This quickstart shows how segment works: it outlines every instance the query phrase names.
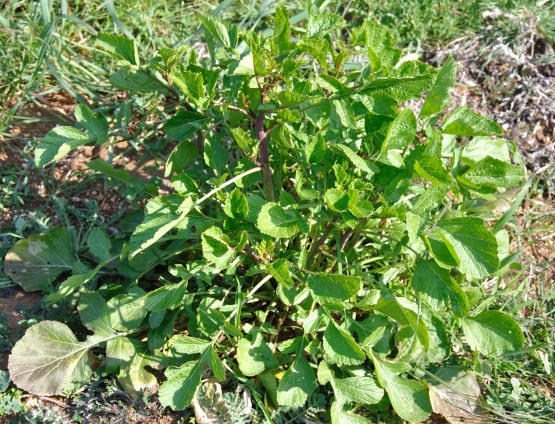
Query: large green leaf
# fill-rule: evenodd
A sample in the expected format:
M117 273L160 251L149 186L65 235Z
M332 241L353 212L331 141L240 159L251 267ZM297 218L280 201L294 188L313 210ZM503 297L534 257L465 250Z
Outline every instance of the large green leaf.
M517 323L511 317L500 311L485 311L473 317L467 317L462 322L463 331L467 341L472 349L488 356L499 356L512 351L518 350L523 346L524 338L522 331Z
M277 363L270 348L263 338L262 333L258 332L258 333L252 342L246 338L240 338L237 345L237 359L241 372L246 376L251 377L258 375L276 365Z
M35 162L37 167L43 167L65 156L74 149L92 140L82 131L73 127L65 126L58 126L46 134L46 135L35 150Z
M493 121L483 117L464 106L460 106L452 112L445 120L441 128L442 132L446 134L450 134L462 136L480 136L503 135L503 131L500 125Z
M82 322L87 328L95 333L95 335L108 338L116 333L112 328L110 314L106 301L103 297L96 293L83 293L80 298L80 302L78 306L78 311Z
M353 150L345 145L341 144L338 144L333 147L342 152L356 168L367 174L371 176L378 171L376 166L365 160L354 152Z
M477 279L489 276L497 270L499 264L497 242L494 235L486 228L481 218L469 217L441 220L437 227L441 237L445 242L451 253L457 260L460 271L469 278Z
M4 273L26 291L48 290L52 282L63 272L72 270L75 259L70 233L64 228L53 228L43 235L35 234L26 239L18 241L8 252L4 261Z
M379 300L374 309L390 317L403 326L410 326L416 335L423 347L427 350L429 346L429 332L418 310L418 307L413 303L404 298L398 298L389 293L384 291L382 292Z
M425 118L439 113L450 104L450 91L454 85L456 76L456 65L452 56L449 56L439 71L433 86L428 94L420 112L420 118Z
M257 227L262 233L273 237L277 239L282 238L292 238L298 231L298 224L300 220L296 213L290 209L285 209L278 204L270 201L263 206L258 216L257 223Z
M290 49L292 45L290 41L291 31L290 29L289 14L287 7L283 4L279 4L276 8L273 38L274 41L279 50L283 52Z
M92 371L88 351L99 344L117 336L102 337L94 336L83 342L79 342L71 330L64 324L54 321L42 321L29 328L23 337L15 345L9 358L8 368L13 382L20 388L35 395L62 395L74 390L79 387L87 381Z
M341 366L348 365L355 365L362 364L365 359L365 355L352 336L348 332L337 327L335 323L330 322L324 333L323 342L323 347L326 361L331 364L337 364Z
M143 70L130 70L126 68L121 68L110 77L109 81L116 88L133 92L154 92L167 93L168 89L154 76L150 73Z
M432 414L432 409L428 392L424 386L418 381L405 379L396 375L395 367L374 357L374 363L378 379L380 383L386 390L392 405L398 415L403 419L410 422L418 422L426 420Z
M462 152L462 158L465 163L469 165L473 165L489 157L503 162L510 163L511 161L511 157L508 142L503 139L495 139L491 137L473 137L465 147Z
M160 387L158 394L161 405L165 407L169 407L175 411L179 411L183 410L189 406L194 398L201 381L201 360L196 360L188 362L177 368L169 367L165 373L167 379Z
M224 47L233 49L237 46L238 38L238 30L237 25L222 21L210 16L200 15L199 17L206 31L215 39L223 44Z
M192 354L196 354L204 352L211 344L211 341L190 336L178 334L170 338L167 343L167 347L172 350L178 353L191 355Z
M356 29L353 33L352 43L355 45L361 45L367 48L368 54L373 72L382 67L391 68L398 62L401 56L401 51L393 47L393 39L389 30L376 22L366 20L361 27Z
M168 284L146 294L142 300L145 309L149 311L160 311L168 309L173 309L179 305L183 300L186 290L186 282L180 282L182 283Z
M179 199L172 196L162 196L154 198L148 202L145 208L146 213L142 222L137 226L130 239L129 244L129 248L132 254L137 254L149 247L156 241L162 238L171 229L177 226L183 226L187 225L187 217L180 218L178 212L178 208L187 202L192 209L193 204L193 200L189 198L184 199Z
M110 251L112 246L109 238L105 230L101 227L92 229L87 239L87 246L91 254L100 262L104 262L109 260L111 256Z
M126 293L114 296L107 303L110 316L111 327L119 331L129 331L138 328L141 324L147 313L143 299L145 292L139 287L133 287Z
M316 37L321 38L333 31L339 29L343 27L345 23L344 19L340 16L336 14L311 14L308 21L307 30L307 37Z
M304 405L310 395L315 391L317 387L315 374L309 363L303 356L299 356L283 376L279 384L277 394L278 405L295 407Z
M106 344L106 368L108 372L115 372L121 367L130 364L136 353L136 347L131 338L121 336L116 338L108 340Z
M99 34L96 40L100 46L114 57L125 61L132 65L139 65L139 57L137 48L133 40L120 36L109 34Z
M153 368L159 368L159 362L146 353L144 347L139 346L132 360L128 366L122 368L118 376L118 381L127 392L138 394L146 395L146 396L154 394L158 389L158 382L156 376L146 369L147 366Z
M473 166L458 178L460 182L474 189L485 188L495 189L502 188L511 188L515 186L521 181L524 176L520 168L491 157L486 157L473 165Z
M404 166L403 153L414 140L417 128L417 124L415 116L411 109L407 107L401 111L390 125L386 138L383 142L377 160L381 162L398 168Z
M217 268L222 269L227 268L235 256L235 251L230 244L230 240L219 227L213 226L203 232L201 237L202 239L202 250L204 258L209 262L213 263Z
M344 302L348 300L357 294L361 287L361 282L358 278L335 274L331 274L320 273L308 276L308 286L314 298L321 304L328 306L344 307Z
M371 377L359 376L361 377L352 377L340 379L338 378L333 380L333 384L337 400L339 403L352 402L363 405L377 404L383 397L384 393L383 389L377 386L375 379Z
M371 377L361 376L342 378L336 378L334 371L330 369L326 361L321 361L318 368L318 381L323 385L329 382L332 385L337 402L341 407L348 403L354 403L364 405L376 404L383 398L384 390L377 385L375 379Z
M460 317L465 316L468 312L469 304L464 292L451 276L448 270L440 267L433 261L420 260L417 265L412 278L412 285L416 292L420 293L423 297L427 304L431 306L434 310L439 311L441 307L445 307L450 303L455 314Z
M99 144L104 143L108 138L109 125L105 117L101 114L95 115L86 105L80 104L75 107L74 114L77 121L80 124L85 128L89 135L90 139L95 141Z
M370 424L373 422L368 419L362 416L349 411L345 411L342 406L339 402L336 401L332 403L330 408L331 422L333 424Z

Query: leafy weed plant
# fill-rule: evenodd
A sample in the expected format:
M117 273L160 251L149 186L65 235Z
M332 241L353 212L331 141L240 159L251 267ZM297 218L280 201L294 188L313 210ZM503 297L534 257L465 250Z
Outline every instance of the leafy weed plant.
M171 180L174 193L150 199L141 218L131 217L116 231L92 230L83 244L61 227L17 242L5 257L5 274L27 290L46 290L46 301L75 304L87 335L82 342L66 324L48 319L30 327L12 351L8 365L13 383L32 394L67 395L87 383L93 369L117 376L119 384L129 393L157 394L162 405L179 411L189 407L204 379L234 380L246 386L266 420L271 421L272 409L302 407L315 392L333 392L328 417L332 422L369 422L369 417L390 405L400 418L413 422L426 420L432 412L429 390L434 371L457 349L460 356L497 357L521 349L525 338L517 322L501 310L491 310L484 281L498 281L517 258L509 252L509 234L503 229L516 208L495 219L486 206L505 190L519 186L526 173L516 161L499 125L462 106L446 114L455 75L455 62L449 58L439 70L401 55L387 30L371 20L348 32L341 16L310 11L305 26L292 26L286 7L276 9L273 33L266 36L208 16L201 17L210 57L199 56L193 47L163 48L149 60L141 58L132 39L103 34L97 38L98 46L117 59L118 68L109 79L113 86L125 91L177 97L180 105L163 124L163 132L178 143L166 162L165 176ZM83 105L76 107L76 127L56 126L34 150L37 166L49 165L83 144L104 144L115 130L103 115ZM408 107L422 98L420 108ZM113 166L108 172L124 176Z

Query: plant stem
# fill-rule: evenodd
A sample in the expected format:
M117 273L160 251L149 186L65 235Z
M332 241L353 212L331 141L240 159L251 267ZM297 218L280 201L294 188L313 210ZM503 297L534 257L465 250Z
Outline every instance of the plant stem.
M324 232L318 241L313 243L309 252L307 256L307 263L312 263L316 254L317 254L320 249L325 242L338 218L336 215L330 223L329 223Z
M255 129L259 142L259 157L263 175L263 182L266 198L266 200L271 201L275 200L272 178L272 175L269 160L269 152L267 134L264 127L264 119L265 115L264 111L260 111L255 120Z

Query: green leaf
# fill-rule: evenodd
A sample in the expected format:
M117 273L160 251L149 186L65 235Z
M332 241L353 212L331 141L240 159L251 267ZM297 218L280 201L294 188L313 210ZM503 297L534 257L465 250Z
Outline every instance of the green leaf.
M420 422L425 420L432 414L432 409L428 392L424 386L418 381L414 380L410 380L397 376L393 366L374 357L374 363L378 379L380 383L386 390L392 405L394 409L401 418L410 422Z
M228 267L230 263L236 255L234 248L230 244L229 239L220 228L213 226L203 232L201 237L202 239L202 250L204 258L209 262L213 263L218 269L224 269Z
M241 128L232 128L231 132L240 149L244 152L250 157L256 157L258 148L258 141L253 138L248 132Z
M214 348L212 348L208 364L213 373L214 377L220 382L226 381L226 376L224 364L222 360L219 357L217 353Z
M86 284L92 280L96 276L97 272L94 270L88 270L90 271L77 274L73 274L67 278L61 283L56 291L51 293L44 298L47 303L53 303L58 302L65 299L76 290L84 288Z
M9 374L7 371L1 370L0 371L0 393L2 393L6 391L9 386L10 382Z
M168 368L165 373L167 379L160 387L158 394L161 405L165 407L169 407L175 411L179 411L183 410L189 406L194 398L201 381L201 360L188 362L177 368Z
M316 37L321 38L333 31L337 29L341 29L345 24L344 19L340 16L336 14L318 14L320 15L311 14L308 21L307 30L307 37Z
M274 202L267 202L262 208L258 216L257 223L258 228L262 233L277 239L282 238L290 238L297 234L298 230L298 224L300 220L296 213L293 210L284 208Z
M419 117L424 118L438 114L448 106L451 100L450 97L450 91L454 86L456 75L456 64L452 56L449 56L440 69L433 86L428 94L424 103L421 109Z
M80 302L77 309L82 322L87 328L95 333L95 335L103 337L110 337L116 333L113 329L111 323L110 315L106 301L103 297L96 293L83 293L80 298Z
M134 92L159 92L165 94L169 92L167 88L153 75L143 70L131 70L126 68L122 68L112 75L109 80L113 86L119 89Z
M232 24L222 21L216 19L216 18L209 16L200 15L199 18L207 32L218 41L222 43L225 47L229 49L233 49L237 46L238 38L238 30L237 25Z
M140 287L135 287L128 290L128 293L117 295L109 299L107 303L108 309L110 313L110 321L113 328L119 331L130 331L139 327L146 316L147 312L143 300L145 293Z
M175 335L168 340L167 345L169 349L173 350L178 353L183 354L196 354L204 352L211 344L211 341L190 336L184 335Z
M267 264L266 268L269 274L273 276L274 278L279 284L289 288L293 287L294 283L292 279L288 264L288 262L283 259L278 259L272 264Z
M207 120L205 116L195 111L179 110L174 116L165 122L164 126L164 130L168 136L178 141L188 141L193 134L198 130L204 128Z
M108 372L113 373L117 371L121 367L129 365L135 356L136 352L135 344L127 337L121 336L107 341L106 346L106 368Z
M163 237L172 229L180 224L187 225L187 216L183 213L181 217L177 213L178 209L181 208L188 212L193 208L193 201L189 196L185 199L168 196L160 196L152 199L148 202L145 208L145 216L143 220L135 229L129 241L129 249L133 256L148 248ZM187 210L186 205L190 205Z
M95 115L86 105L80 104L75 107L74 114L78 123L84 127L88 133L91 140L97 141L95 143L101 144L108 140L109 125L105 117L101 114Z
M103 341L97 339L93 341L79 342L71 330L64 324L54 321L41 321L28 329L23 337L15 345L9 358L8 368L12 381L21 389L36 395L62 395L74 390L87 382L91 374L91 363L87 353L89 349Z
M371 176L372 175L378 172L377 168L372 164L368 162L356 154L353 150L346 146L342 144L338 144L334 146L334 147L343 153L356 168L367 174Z
M249 213L249 207L247 199L245 195L237 187L227 196L224 206L224 211L229 217L237 219L242 220L246 219Z
M351 102L344 99L332 101L332 122L336 122L336 127L356 128L356 123L354 113Z
M97 159L89 161L85 164L88 168L99 172L108 177L113 178L131 186L132 185L142 184L142 182L136 178L132 176L129 172L124 169L115 168L113 165L103 160Z
M465 318L462 322L462 328L467 341L473 351L477 351L488 356L499 356L522 348L524 341L524 336L517 322L501 311L484 311L476 316Z
M465 147L462 152L462 158L465 163L469 165L473 165L489 157L509 164L511 160L509 148L507 141L503 139L494 139L490 137L473 137Z
M272 351L263 338L262 333L258 332L253 342L250 341L246 338L240 338L237 345L237 359L240 371L247 377L252 377L260 374L267 370L269 370L277 365L277 361L274 357Z
M173 150L168 158L166 162L166 168L164 174L166 178L173 173L180 173L184 168L195 160L198 155L198 150L197 146L193 143L188 141L181 141Z
M353 32L353 38L352 43L356 45L366 46L373 73L382 67L391 68L399 61L401 55L401 51L393 47L393 38L387 28L367 19L360 28Z
M207 165L212 168L215 169L218 174L222 174L226 168L229 158L229 153L224 147L222 143L218 138L214 137L209 137L204 140L204 160Z
M383 388L378 387L374 378L369 377L359 376L340 379L334 379L332 383L338 403L341 404L348 402L352 402L361 405L369 405L378 403L383 398L384 392Z
M453 111L445 120L441 128L441 131L446 134L450 134L462 136L480 136L503 135L503 131L500 125L493 121L485 118L464 106L460 106Z
M499 263L497 252L497 242L494 235L485 227L483 222L480 218L470 217L464 217L445 220L440 221L437 227L442 238L445 242L451 253L457 260L460 271L469 278L481 278L489 276L497 270Z
M331 364L337 364L341 366L350 365L358 365L363 363L365 359L365 355L352 336L347 332L337 327L335 323L330 322L324 333L323 342L323 347L326 361Z
M98 34L96 41L100 46L114 57L125 61L132 65L139 65L139 57L137 48L133 40L120 36L108 34Z
M72 270L75 259L70 233L64 228L53 228L45 234L34 234L23 240L17 241L8 252L4 260L4 274L10 278L26 291L46 290L50 289L51 284L61 273Z
M288 51L292 46L290 40L291 33L290 29L289 14L287 7L282 4L278 4L276 8L274 30L273 39L280 52Z
M283 376L278 386L277 397L279 406L287 406L294 407L304 405L308 398L317 388L316 379L314 372L309 363L303 356L299 356Z
M404 166L403 153L414 140L416 135L417 125L415 115L410 108L405 108L399 113L391 124L388 131L386 138L383 142L377 160L383 163L399 168Z
M201 108L206 98L206 94L204 86L204 80L202 74L198 72L186 71L177 71L171 74L171 77L174 83L183 94L188 97L189 100Z
M110 251L112 246L111 247L111 242L108 236L103 228L98 227L91 230L87 239L87 247L89 248L89 252L100 262L108 261L111 257Z
M456 316L463 317L468 313L469 304L465 293L460 287L452 278L448 270L441 268L433 261L420 260L417 265L412 278L412 285L416 292L420 293L423 297L427 304L431 306L436 311L441 311L440 307L445 307L449 302Z
M370 424L373 422L368 419L362 416L349 411L344 411L342 405L338 402L334 401L331 405L330 409L331 421L332 424Z
M403 326L410 326L426 351L429 347L429 333L425 323L420 315L417 306L413 303L404 298L396 297L387 292L383 291L378 302L374 309L390 317Z
M47 133L39 145L35 148L35 162L37 167L43 167L54 161L66 156L69 152L78 147L92 140L83 132L75 128L67 126L59 126Z
M296 47L302 51L307 53L314 57L320 66L325 69L329 68L327 61L327 56L329 49L329 44L325 40L314 38L303 38L298 42L296 43Z
M361 287L361 282L358 278L335 274L318 273L308 276L308 285L311 292L316 301L323 305L330 306L335 306L344 309L344 302L356 296Z
M144 302L144 308L149 311L159 311L169 309L173 309L179 305L180 305L183 300L186 290L186 281L181 283L165 285L145 295L142 301Z
M504 188L511 188L517 185L523 179L523 174L520 168L494 158L486 157L474 165L467 171L457 178L460 182L472 188L480 188L484 187L493 189Z
M375 78L368 83L364 88L359 91L359 94L367 94L382 93L387 95L399 102L408 100L420 97L420 93L428 89L431 85L433 75L429 74L425 74L421 75L413 75L394 77L381 77Z
M156 377L144 367L148 366L154 368L158 367L158 361L154 360L151 356L145 353L143 348L140 346L131 362L127 367L122 368L118 377L118 381L124 390L133 394L141 394L147 396L153 395L158 389L158 382Z

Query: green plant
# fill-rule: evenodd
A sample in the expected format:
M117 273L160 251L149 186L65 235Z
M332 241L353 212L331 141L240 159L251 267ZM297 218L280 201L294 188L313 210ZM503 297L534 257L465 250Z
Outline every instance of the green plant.
M291 27L286 7L277 7L273 34L266 37L205 15L202 20L211 57L202 59L193 48L163 49L151 60L142 61L132 40L101 34L98 44L116 58L120 67L109 79L115 87L133 92L151 91L178 101L180 106L163 125L164 132L177 143L166 164L166 177L171 179L174 193L150 199L140 222L128 220L113 237L100 228L90 232L85 245L78 245L66 230L58 229L17 242L5 258L5 274L27 290L45 289L47 302L74 302L88 335L82 342L66 324L45 320L29 328L10 355L9 369L17 386L35 394L68 394L84 384L92 372L91 352L100 360L100 371L117 375L120 386L131 393L158 394L161 404L180 411L190 406L207 371L218 381L233 379L245 385L267 421L277 407L302 407L318 388L333 392L329 418L333 422L368 422L377 405L390 405L404 421L423 421L432 413L426 372L454 354L451 345L479 357L496 357L521 349L524 339L518 323L502 310L488 310L491 300L482 284L487 278L498 282L517 257L509 252L508 234L503 228L516 208L496 218L488 208L500 193L519 184L525 175L521 165L515 164L499 125L462 106L446 114L455 73L455 62L449 58L439 70L401 55L387 30L368 20L345 36L345 23L340 16L311 10L305 26ZM36 147L36 165L45 166L83 144L104 143L113 131L103 116L82 105L75 110L79 128L58 126ZM425 98L416 113L406 102Z
M8 415L12 415L20 413L24 408L22 404L20 399L22 392L14 388L8 389L10 381L9 375L6 371L0 370L0 417Z

